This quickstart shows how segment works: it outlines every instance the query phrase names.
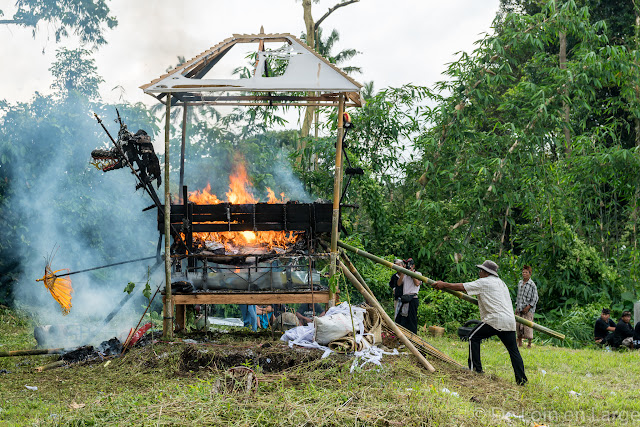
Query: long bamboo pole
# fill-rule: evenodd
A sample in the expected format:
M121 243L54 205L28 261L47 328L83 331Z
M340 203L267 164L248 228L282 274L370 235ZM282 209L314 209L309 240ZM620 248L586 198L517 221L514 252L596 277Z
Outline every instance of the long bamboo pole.
M429 344L418 336L397 323L396 325L407 337L414 345L422 347L430 355L439 359L458 366L459 367L464 367L447 355ZM364 279L350 260L344 251L340 251L340 255L344 263L358 281L368 292L372 296L376 297L366 283ZM385 327L390 330L388 326Z
M425 283L431 286L435 283L435 281L410 270L398 266L384 259L371 254L367 252L347 244L341 241L338 241L338 246L383 265L400 272L420 280ZM516 322L523 324L536 330L561 340L565 340L565 335L540 325L518 316L515 317ZM461 292L448 289L442 289L445 291L473 304L478 305L478 300L475 298Z
M330 255L330 276L332 277L336 274L337 256L337 243L339 239L339 218L342 180L342 143L344 128L344 121L343 117L344 111L345 95L340 93L339 97L337 138L336 145L336 153L334 177L333 207L332 214L332 225ZM330 296L329 307L335 305L335 295L330 291Z
M171 94L167 92L166 102L165 125L165 155L164 182L165 186L164 197L164 228L165 250L165 301L163 309L163 338L168 339L172 338L173 332L173 309L171 289L171 267L170 246L171 237L170 228L170 185L169 178L170 166L169 162L170 140L170 123L171 101Z
M391 318L387 314L375 297L366 290L346 266L340 261L338 261L340 267L345 275L351 282L361 293L370 305L374 307L382 317L388 327L391 328L402 342L428 371L433 372L436 370L435 369L416 348L413 344L399 328Z
M29 355L45 355L56 354L60 354L65 350L62 348L54 348L52 349L34 349L24 350L4 351L0 351L0 357L26 356Z

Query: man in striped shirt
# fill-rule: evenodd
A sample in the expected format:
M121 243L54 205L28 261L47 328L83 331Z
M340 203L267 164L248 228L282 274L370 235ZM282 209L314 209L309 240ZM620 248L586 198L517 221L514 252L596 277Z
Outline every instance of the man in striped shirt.
M531 281L532 269L529 265L525 265L522 270L522 280L519 281L517 291L516 306L516 310L515 314L520 316L530 321L533 321L535 311L538 300L538 294L536 285L532 279ZM528 348L531 348L531 345L533 337L533 329L522 324L517 324L517 342L519 347L522 347L522 342L523 338L528 340Z

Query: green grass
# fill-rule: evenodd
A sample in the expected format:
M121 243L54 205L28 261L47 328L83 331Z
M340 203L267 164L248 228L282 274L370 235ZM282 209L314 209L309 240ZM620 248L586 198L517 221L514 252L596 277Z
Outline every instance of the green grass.
M533 426L535 422L547 425L637 425L640 420L640 372L640 352L605 352L599 348L578 350L539 345L522 351L530 383L525 387L516 386L506 350L499 341L490 340L481 346L485 376L455 369L436 360L429 359L437 371L429 375L410 355L384 356L382 369L349 372L352 358L336 355L317 360L318 353L298 352L271 340L270 334L251 335L244 333L219 335L214 344L198 345L195 350L182 343L158 343L134 349L124 357L102 362L84 363L37 373L33 368L55 359L41 356L0 358L0 368L11 372L0 376L0 425L59 425L64 426L109 425L336 425ZM0 309L0 350L30 349L35 346L28 320L16 313ZM225 367L206 366L208 361L228 360L253 368L258 378L258 389L248 394L216 389L217 383L228 379ZM468 352L467 345L454 337L428 338L429 342L465 365ZM265 355L281 364L274 368L263 361ZM186 366L184 360L196 356L200 364ZM507 412L524 418L502 419ZM26 385L39 387L37 391L27 390ZM459 396L443 392L445 387ZM261 354L262 366L255 364Z

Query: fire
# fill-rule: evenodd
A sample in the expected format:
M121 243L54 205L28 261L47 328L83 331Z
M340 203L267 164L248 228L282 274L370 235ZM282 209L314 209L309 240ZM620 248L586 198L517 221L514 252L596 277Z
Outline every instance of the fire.
M297 241L298 235L292 232L278 231L242 231L238 232L202 233L193 233L194 239L223 243L227 252L232 245L238 247L247 246L266 246L271 251L274 247L285 248ZM235 166L234 170L230 177L229 191L225 193L228 202L234 204L254 204L260 201L253 196L250 190L252 186L243 163L239 161ZM215 204L224 203L216 195L211 193L211 187L208 183L204 190L198 190L189 193L189 201L198 204ZM285 194L281 193L279 199L271 189L267 187L268 203L286 203Z

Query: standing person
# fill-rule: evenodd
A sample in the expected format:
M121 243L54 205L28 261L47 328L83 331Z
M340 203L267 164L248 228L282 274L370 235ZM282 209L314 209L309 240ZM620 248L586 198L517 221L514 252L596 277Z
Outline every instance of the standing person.
M487 260L478 266L480 278L472 282L458 283L451 283L440 281L433 283L436 289L448 289L465 292L470 295L477 295L478 305L482 322L473 329L469 336L469 356L468 363L470 369L480 373L483 373L480 356L480 346L481 340L497 335L505 346L509 353L517 385L524 385L528 380L525 374L523 361L518 349L516 338L516 323L509 291L506 285L499 277L497 272L498 266L495 262Z
M419 303L418 294L421 285L421 281L399 271L398 276L398 283L403 285L402 286L403 293L401 299L401 306L395 320L395 322L417 335L417 315ZM415 264L412 258L405 261L405 268L420 274L420 272L416 272L415 268Z
M394 319L396 319L399 310L401 305L401 299L403 292L403 287L401 283L399 283L398 278L399 273L395 272L390 278L389 285L391 289L393 294L394 306ZM399 259L395 259L394 264L404 268L405 266L403 260Z
M518 283L516 303L516 310L515 314L520 316L529 321L533 321L535 311L538 300L538 295L536 283L531 279L532 273L532 269L529 265L525 265L522 270L522 278ZM523 338L528 340L527 348L531 348L533 336L533 329L523 324L517 324L517 341L518 347L522 347L522 342Z
M618 347L623 346L627 347L632 348L632 344L634 332L634 330L630 323L631 317L631 313L628 311L623 311L622 315L618 323L615 328L611 342L612 347Z
M602 308L601 316L596 322L594 328L594 332L595 342L599 344L606 345L610 345L610 342L613 335L612 334L615 330L615 324L610 318L610 309L606 308Z

